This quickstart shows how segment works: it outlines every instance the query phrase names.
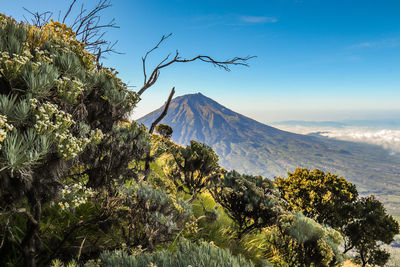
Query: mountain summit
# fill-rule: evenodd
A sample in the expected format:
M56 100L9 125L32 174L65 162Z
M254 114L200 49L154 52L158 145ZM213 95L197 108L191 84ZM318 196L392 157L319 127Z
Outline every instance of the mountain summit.
M205 143L213 148L219 156L221 166L227 169L234 169L245 173L262 175L272 178L279 175L286 175L286 171L292 171L297 167L316 168L339 174L358 184L359 191L381 193L392 190L400 190L400 158L379 147L372 145L342 141L315 136L296 134L280 130L266 125L230 110L204 95L198 93L177 97L171 101L167 116L160 122L169 125L173 128L172 140L181 145L187 145L192 139ZM162 107L137 120L149 127L162 111Z
M167 115L161 122L161 123L170 125L173 129L172 139L176 142L183 145L189 144L191 140L196 140L205 143L209 145L213 145L222 141L232 143L245 142L251 139L258 139L266 133L272 136L283 134L283 132L275 128L263 124L232 111L200 93L195 94L190 94L178 97L172 100ZM148 126L161 114L164 106L139 119L138 121Z

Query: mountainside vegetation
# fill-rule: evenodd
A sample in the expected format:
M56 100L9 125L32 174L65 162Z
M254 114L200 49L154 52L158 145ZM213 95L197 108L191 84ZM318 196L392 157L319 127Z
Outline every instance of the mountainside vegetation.
M400 155L393 155L388 151L380 147L367 144L342 141L321 137L296 134L280 130L260 123L228 109L202 94L198 93L177 97L171 101L168 114L161 120L161 124L166 124L172 127L173 131L171 139L178 144L185 145L194 140L204 143L212 147L219 156L219 164L229 170L233 169L250 175L261 175L271 178L284 175L288 172L292 172L298 167L313 169L318 169L344 176L357 186L359 192L363 195L374 194L382 201L393 215L400 215L399 204L400 182ZM136 121L149 127L162 111L162 107Z
M242 174L236 171L227 171L218 164L218 156L210 146L192 139L187 146L180 146L169 139L174 128L165 125L157 127L158 134L151 134L145 126L129 120L129 115L139 101L141 93L155 83L163 65L159 65L138 92L133 92L119 79L116 71L99 64L99 58L87 50L92 45L76 38L78 34L64 23L51 21L38 25L23 23L1 14L0 19L0 253L0 266L262 266L348 266L374 264L382 266L388 261L388 253L382 248L382 244L390 244L399 230L398 224L375 197L360 198L355 186L343 178L317 170L298 169L287 178L279 178L274 181L258 175ZM207 57L204 61L225 67L244 64L241 58L219 62ZM336 219L325 213L324 206L339 214L341 205L355 212ZM179 58L178 53L173 62L192 62ZM305 194L303 190L309 183L311 194ZM344 251L341 244L350 244Z

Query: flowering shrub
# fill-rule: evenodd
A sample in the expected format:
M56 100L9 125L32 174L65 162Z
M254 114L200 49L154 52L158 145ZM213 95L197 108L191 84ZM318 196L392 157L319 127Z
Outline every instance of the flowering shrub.
M0 175L2 179L0 186L0 221L1 227L0 237L5 247L17 249L0 259L0 264L34 266L36 261L61 251L63 246L75 240L62 241L63 238L71 239L80 237L69 232L93 225L74 218L87 206L94 210L89 216L78 215L89 220L93 220L106 217L106 207L88 203L95 189L107 186L111 192L114 186L134 177L138 174L127 165L134 160L140 160L148 148L148 138L144 129L135 124L125 129L119 129L118 124L128 118L130 112L139 100L136 93L128 90L126 85L118 78L116 71L98 65L94 55L85 50L85 45L77 40L74 32L64 24L53 21L41 27L17 22L13 19L0 14ZM64 228L56 229L49 224L44 228L43 214L64 226L60 218L69 223ZM64 237L57 239L48 235L43 229L49 229ZM62 215L47 204L55 202ZM75 166L80 166L82 174L73 172ZM16 210L24 210L17 218L14 214ZM22 233L11 226L18 223ZM49 247L56 248L57 252L50 252ZM12 238L18 234L18 239Z
M30 50L24 50L22 55L14 54L10 56L9 52L4 51L0 53L0 72L2 76L8 80L12 80L20 74L23 68L27 62L29 62L32 57L32 56L29 51Z
M83 87L83 83L78 80L72 80L68 77L63 77L61 78L56 80L57 87L57 91L58 95L66 101L70 103L74 103L77 102L77 99L79 95L81 95L84 90Z
M66 210L70 208L73 209L80 206L81 205L87 203L88 200L95 195L95 191L91 189L86 187L85 185L81 183L76 183L78 184L65 185L61 191L61 197L59 200L58 205L62 210Z
M0 115L0 149L1 147L1 143L3 142L7 135L7 132L11 131L13 128L13 126L7 123L7 119L6 116L2 115Z
M99 143L104 135L102 133L100 129L91 130L89 137L84 136L78 137L73 136L70 130L71 126L75 124L70 114L60 110L57 105L46 102L37 109L37 114L35 115L36 121L34 127L38 132L40 134L50 134L54 137L54 141L58 144L58 154L65 159L72 159L82 152L90 142ZM32 107L36 107L37 103L37 99L31 99L31 103Z

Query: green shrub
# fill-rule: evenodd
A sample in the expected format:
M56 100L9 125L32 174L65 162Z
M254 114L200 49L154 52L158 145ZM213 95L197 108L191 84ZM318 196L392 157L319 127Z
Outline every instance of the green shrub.
M382 203L373 196L360 198L355 204L354 220L352 221L345 227L344 232L347 238L348 247L353 248L356 253L355 257L358 263L362 263L362 266L370 265L385 266L391 255L384 248L381 244L390 244L394 239L395 235L399 233L399 224L392 216L387 213Z
M242 175L235 171L232 171L225 174L223 178L215 182L212 189L212 194L215 199L226 211L228 215L238 226L239 238L243 234L256 229L260 230L264 227L269 226L275 223L281 211L279 203L279 193L275 188L273 182L260 176Z
M319 170L311 170L299 168L292 173L288 173L288 178L277 178L275 182L287 204L290 210L299 211L321 223L328 225L339 231L343 235L344 241L344 254L350 251L355 252L355 259L364 266L367 264L372 264L382 266L388 261L389 255L385 250L381 248L382 243L389 244L393 241L394 236L399 233L399 226L392 216L387 213L382 203L373 196L358 198L358 193L355 185L350 183L342 177Z
M114 221L113 228L115 232L115 238L129 248L141 245L140 246L146 249L154 249L156 245L164 244L173 240L179 232L183 230L191 217L191 207L185 201L172 197L162 190L158 190L142 182L134 187L132 186L125 186L121 187L114 216Z
M173 131L173 129L168 125L162 124L158 124L155 129L157 133L166 138L171 138Z
M109 267L140 267L145 266L180 267L186 267L190 266L197 267L210 267L214 266L223 267L235 267L254 266L251 262L245 259L241 256L233 256L227 249L221 249L207 243L196 244L188 241L183 241L178 243L176 251L172 252L165 250L152 253L145 253L135 256L131 256L124 252L105 252L101 254L101 259L104 264Z
M277 225L267 230L267 234L270 245L267 249L272 251L275 250L275 256L278 255L278 261L283 262L288 266L331 266L339 263L343 260L343 256L339 249L342 239L340 233L333 229L324 226L312 219L307 217L300 213L296 213L292 214L288 213L281 216Z
M275 184L281 193L282 197L288 204L288 209L301 212L305 215L316 220L320 223L326 224L336 229L340 229L352 219L353 210L353 204L357 199L358 193L355 185L349 182L344 178L330 173L326 173L318 169L312 170L301 168L297 168L293 173L289 173L287 178L279 177L275 179Z
M198 142L192 140L190 144L186 148L180 147L171 147L171 153L174 159L171 169L169 171L168 176L173 180L177 187L191 195L195 195L201 192L206 188L210 181L218 177L219 176L220 168L218 164L218 157L212 148L202 143Z

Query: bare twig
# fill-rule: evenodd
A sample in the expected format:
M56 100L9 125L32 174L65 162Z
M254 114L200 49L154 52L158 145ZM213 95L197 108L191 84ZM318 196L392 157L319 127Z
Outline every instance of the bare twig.
M62 17L62 22L68 25L76 34L77 39L85 44L85 48L95 54L98 60L103 54L114 52L112 53L122 54L114 49L117 41L113 42L104 39L104 36L109 28L120 28L116 25L114 17L107 23L102 23L101 18L101 12L105 9L111 7L111 0L99 0L94 8L89 10L84 7L84 4L82 4L78 13L72 20L72 23L67 23L78 1L76 0L71 0L71 2L68 9L63 16L60 11L58 16L59 20ZM27 8L23 8L33 17L30 22L34 25L40 27L48 23L53 16L53 13L49 11L42 13L29 11ZM25 22L29 22L27 18L25 18Z
M163 35L160 40L153 48L146 52L145 56L143 57L142 58L142 62L144 78L144 84L146 84L147 80L146 66L146 62L147 56L155 50L159 48L159 46L161 43L172 35L172 33L171 33L167 35Z
M47 24L53 15L53 13L49 11L48 11L41 13L37 12L33 12L25 8L22 8L29 13L32 17L30 21L24 16L23 16L25 20L26 23L30 23L40 28L44 25Z
M66 18L67 18L71 11L73 7L77 0L73 0L70 5L69 8L64 16L63 21L62 19L62 23L65 23Z

